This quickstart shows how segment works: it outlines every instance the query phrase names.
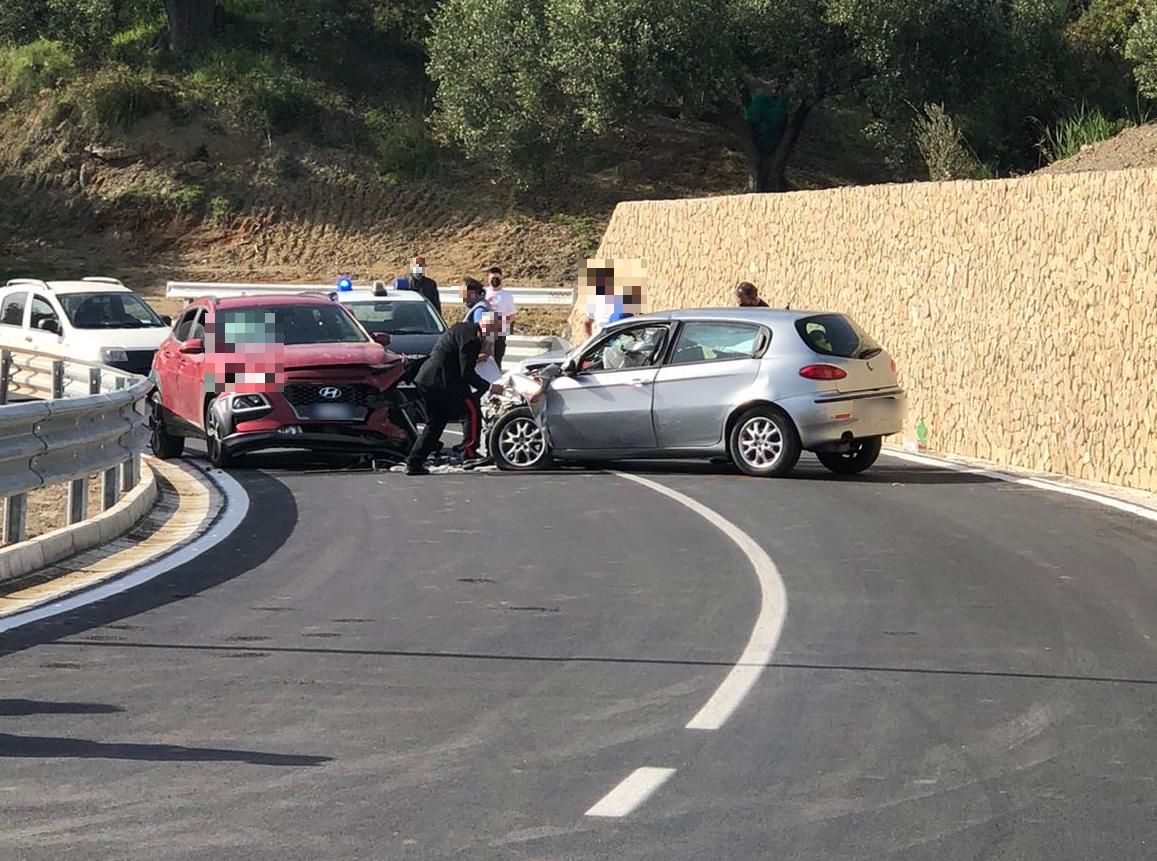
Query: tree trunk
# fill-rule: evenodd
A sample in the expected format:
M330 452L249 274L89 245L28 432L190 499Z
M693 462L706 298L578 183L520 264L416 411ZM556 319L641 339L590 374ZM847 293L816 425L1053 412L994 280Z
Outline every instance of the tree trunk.
M208 42L212 28L217 0L164 0L169 25L170 43L173 50L179 55L196 50Z
M791 157L794 152L804 125L811 109L810 105L802 104L790 112L786 130L774 152L767 158L759 159L757 163L752 165L752 175L753 190L760 192L783 192L790 189L786 176L786 169Z
M786 169L811 109L811 104L801 104L789 111L786 128L774 151L766 155L759 145L757 129L746 120L742 111L720 106L716 111L704 117L706 121L714 123L731 132L741 148L747 161L749 177L749 191L757 193L780 192L788 190L789 186L786 176Z

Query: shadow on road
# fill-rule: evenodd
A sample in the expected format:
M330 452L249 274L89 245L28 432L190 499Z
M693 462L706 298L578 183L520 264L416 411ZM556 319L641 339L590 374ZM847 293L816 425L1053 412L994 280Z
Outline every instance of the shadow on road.
M830 472L815 461L802 459L799 465L789 476L773 480L779 482L815 482L890 485L958 485L999 483L999 479L983 475L915 465L896 465L882 463L859 475L845 476ZM701 461L662 460L593 464L588 467L595 471L615 470L630 474L658 476L671 475L704 476L719 475L754 481L770 480L745 476L730 464Z
M1141 686L1157 686L1157 678L1142 678L1035 672L998 669L977 669L942 667L923 667L774 661L764 665L715 660L618 656L504 654L497 653L420 650L395 650L350 648L282 647L263 644L258 648L234 645L167 643L115 643L80 639L56 643L58 647L102 648L205 652L251 652L260 658L270 654L293 654L315 656L344 656L465 661L545 663L552 664L609 664L730 668L738 666L764 666L769 669L827 672L963 677L982 677L1052 681L1100 683Z
M109 704L74 702L48 702L23 699L0 699L0 715L5 717L57 714L79 715L84 714L109 714L123 712L123 708Z
M36 736L22 736L0 733L0 758L19 758L40 759L57 758L80 759L110 759L161 762L241 762L255 765L278 766L317 766L333 760L329 757L308 755L281 754L229 749L187 747L162 744L108 743L87 740Z
M265 562L280 549L292 533L298 521L298 508L291 491L274 478L255 472L234 475L249 495L250 505L246 518L233 534L194 560L165 573L153 581L100 602L20 628L0 636L0 657L132 617L182 599L190 598L253 570Z

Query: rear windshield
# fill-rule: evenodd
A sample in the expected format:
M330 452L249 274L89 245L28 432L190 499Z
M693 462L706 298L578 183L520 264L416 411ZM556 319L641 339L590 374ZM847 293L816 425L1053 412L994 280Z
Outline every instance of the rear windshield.
M287 345L338 343L365 343L366 337L348 313L337 304L312 304L308 305L282 305L221 310L217 313L214 333L222 345L249 345L277 343Z
M799 319L795 324L798 333L808 347L817 353L844 358L870 358L881 351L879 345L850 318L839 314L826 314Z
M430 305L425 302L379 300L375 301L343 303L370 333L387 333L393 335L434 335L441 334L445 327Z

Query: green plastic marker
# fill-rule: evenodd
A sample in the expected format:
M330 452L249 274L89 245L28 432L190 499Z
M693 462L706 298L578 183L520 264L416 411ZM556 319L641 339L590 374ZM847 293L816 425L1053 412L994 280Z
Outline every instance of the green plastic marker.
M927 438L928 430L923 418L921 417L918 421L916 426L917 442L919 448L923 449L927 447Z

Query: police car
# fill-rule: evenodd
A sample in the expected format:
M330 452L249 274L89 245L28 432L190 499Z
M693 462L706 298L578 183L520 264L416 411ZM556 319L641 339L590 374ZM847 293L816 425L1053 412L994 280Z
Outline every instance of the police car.
M340 289L328 294L341 304L347 307L371 335L384 332L390 336L389 349L416 365L428 358L441 334L446 331L447 325L436 309L422 296L416 292L389 287L378 281L372 289Z

